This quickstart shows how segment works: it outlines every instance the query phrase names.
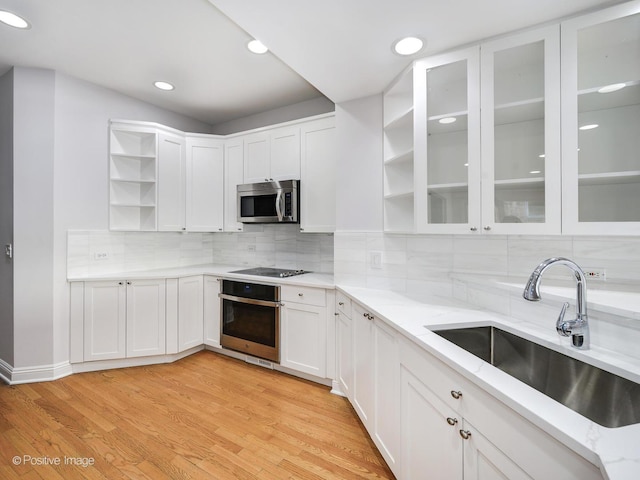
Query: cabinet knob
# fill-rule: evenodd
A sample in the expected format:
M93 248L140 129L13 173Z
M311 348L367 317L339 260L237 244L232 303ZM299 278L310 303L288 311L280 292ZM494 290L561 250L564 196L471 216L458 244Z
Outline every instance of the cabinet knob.
M463 439L468 440L471 436L471 432L467 430L464 430L460 429L459 432L460 435Z
M477 231L477 227L472 227L469 229L473 232Z
M339 306L344 306L344 302L339 302L339 304L338 302Z
M458 422L457 418L448 417L446 420L449 425L451 426L455 426Z
M131 285L131 282L129 281L127 281L127 285Z
M222 228L218 228L218 231L222 231L223 229Z
M298 293L299 298L300 297L303 297L305 295L302 293Z
M485 226L484 229L485 231L489 231L491 230L491 226Z
M453 391L453 390L450 392L452 397L455 399L460 399L462 396L462 392L460 391Z
M123 282L118 282L118 285L123 285Z

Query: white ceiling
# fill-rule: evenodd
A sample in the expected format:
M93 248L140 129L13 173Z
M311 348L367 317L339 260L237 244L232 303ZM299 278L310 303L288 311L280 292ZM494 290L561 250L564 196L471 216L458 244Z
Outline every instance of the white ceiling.
M31 22L32 29L23 31L0 25L0 75L14 65L48 68L113 89L156 105L202 120L211 125L318 97L322 93L336 103L380 93L411 60L391 53L392 41L408 34L419 35L428 42L420 57L504 33L619 2L608 0L375 0L165 0L0 0L0 8L21 14ZM253 35L268 45L273 53L262 55L250 54L244 46ZM161 92L151 85L158 79L173 82L177 88L171 92Z

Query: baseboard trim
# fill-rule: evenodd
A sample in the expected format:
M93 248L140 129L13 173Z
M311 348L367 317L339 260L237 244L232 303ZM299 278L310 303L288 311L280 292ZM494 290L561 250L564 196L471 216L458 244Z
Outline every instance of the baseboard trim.
M50 381L65 377L73 373L72 371L71 364L67 361L56 364L27 367L20 367L16 368L9 365L5 361L0 361L0 376L2 380L10 385Z

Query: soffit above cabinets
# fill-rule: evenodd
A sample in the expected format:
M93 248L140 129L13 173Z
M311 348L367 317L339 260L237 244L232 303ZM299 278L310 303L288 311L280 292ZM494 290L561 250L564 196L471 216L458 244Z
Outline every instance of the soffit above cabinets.
M262 41L281 59L333 101L337 103L380 93L414 59L517 30L621 2L597 0L543 0L514 2L510 0L488 0L481 2L474 0L393 0L327 0L320 2L302 2L297 0L208 0L248 32ZM416 35L426 40L426 47L413 57L402 57L392 52L391 46L393 42L407 35Z

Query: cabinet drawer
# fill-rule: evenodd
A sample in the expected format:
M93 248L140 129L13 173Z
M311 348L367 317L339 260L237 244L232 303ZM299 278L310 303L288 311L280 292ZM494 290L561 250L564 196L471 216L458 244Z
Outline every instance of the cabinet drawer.
M336 294L336 307L339 313L344 315L349 318L351 318L351 299L341 292L337 291Z
M281 298L283 302L293 302L319 306L326 306L326 293L324 289L321 289L309 287L295 286L282 286L281 291Z

